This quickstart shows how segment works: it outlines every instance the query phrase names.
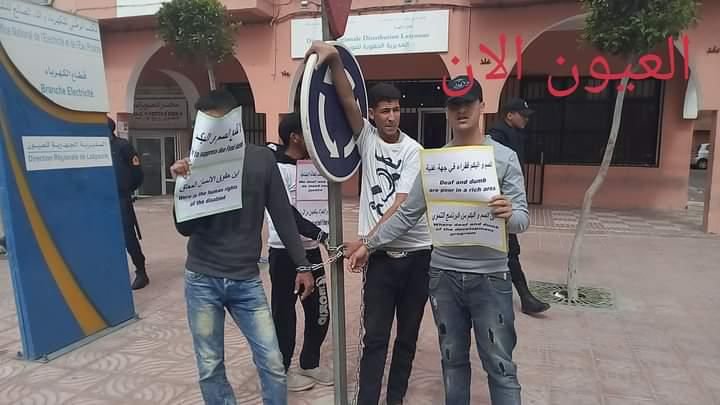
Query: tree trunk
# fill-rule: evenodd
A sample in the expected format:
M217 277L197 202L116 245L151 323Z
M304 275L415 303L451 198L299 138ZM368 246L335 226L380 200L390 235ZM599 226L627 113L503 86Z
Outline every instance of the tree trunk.
M216 82L212 64L208 63L206 64L209 81L210 89L212 90L216 90Z
M579 297L578 290L577 274L579 269L580 254L585 232L590 215L593 198L604 182L613 157L614 149L619 132L626 89L630 78L626 75L621 81L621 90L617 93L611 129L603 159L598 172L592 183L585 193L580 217L573 242L568 266L567 283L567 298L570 303L576 303ZM636 58L632 56L628 58L628 62L631 66L635 65Z

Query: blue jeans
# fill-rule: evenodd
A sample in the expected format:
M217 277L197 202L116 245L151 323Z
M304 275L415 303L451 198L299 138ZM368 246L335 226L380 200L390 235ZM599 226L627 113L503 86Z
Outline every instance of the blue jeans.
M445 404L450 405L470 405L471 367L469 355L471 338L469 333L474 330L478 353L488 377L488 383L492 405L521 405L520 387L517 377L517 367L512 358L512 352L516 344L516 338L512 297L512 283L509 273L477 274L441 270L432 268L430 272L429 290L431 305L439 336L445 394Z
M248 341L261 382L263 401L264 405L287 405L287 380L271 314L259 275L251 279L239 281L209 276L185 270L185 292L189 325L193 339L198 370L200 388L206 405L236 405L236 398L226 375L224 363L224 325L226 308Z

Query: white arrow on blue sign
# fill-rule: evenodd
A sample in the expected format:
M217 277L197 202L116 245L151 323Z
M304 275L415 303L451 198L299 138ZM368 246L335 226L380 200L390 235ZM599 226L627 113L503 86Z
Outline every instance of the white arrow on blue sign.
M329 181L344 182L354 175L359 167L361 159L354 139L352 129L348 121L333 84L331 72L327 64L323 64L316 71L317 54L312 54L307 60L302 80L300 107L304 136L308 151L317 168ZM327 42L337 48L348 78L363 116L367 118L368 104L365 83L359 64L348 48L338 42Z

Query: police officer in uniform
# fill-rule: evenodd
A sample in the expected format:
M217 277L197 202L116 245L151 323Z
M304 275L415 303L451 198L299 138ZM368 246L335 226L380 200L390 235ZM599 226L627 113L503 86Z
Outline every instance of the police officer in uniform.
M494 140L510 148L515 152L524 171L525 157L525 135L523 131L527 125L530 117L534 112L528 105L526 101L518 98L514 98L505 104L501 110L500 119L488 132ZM516 234L509 234L509 241L508 264L513 282L520 298L523 312L527 314L538 314L548 310L550 305L537 299L530 290L520 262L520 245Z
M108 116L108 125L111 131L111 146L113 165L115 169L120 201L120 208L126 247L136 269L136 277L132 285L133 290L142 289L150 283L146 272L145 265L146 258L143 253L138 239L142 239L133 206L132 193L139 188L143 181L144 176L138 155L128 140L118 137L115 132L116 126L115 122Z

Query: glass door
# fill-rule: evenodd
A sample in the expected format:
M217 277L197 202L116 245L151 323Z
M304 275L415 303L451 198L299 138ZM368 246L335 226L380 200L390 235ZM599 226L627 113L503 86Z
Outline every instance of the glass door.
M174 182L170 172L170 168L177 158L177 139L175 135L137 133L132 136L134 145L137 152L140 157L142 167L144 174L144 181L138 191L139 195L150 196L163 195L174 192Z
M135 147L137 152L140 157L141 166L144 174L144 180L138 191L140 195L163 195L162 170L162 146L160 138L135 138Z

